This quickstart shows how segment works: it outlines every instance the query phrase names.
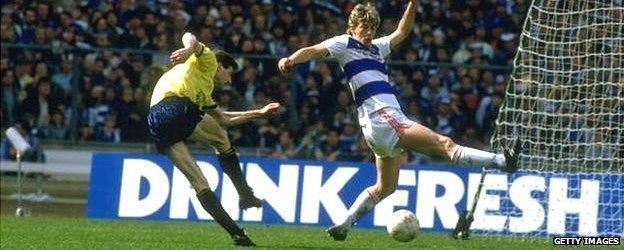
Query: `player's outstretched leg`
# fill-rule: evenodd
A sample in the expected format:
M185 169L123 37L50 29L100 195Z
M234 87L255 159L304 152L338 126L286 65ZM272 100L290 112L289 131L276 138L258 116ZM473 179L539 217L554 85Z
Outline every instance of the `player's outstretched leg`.
M344 241L350 228L365 215L373 209L375 205L395 191L398 181L399 171L399 167L402 160L402 156L393 156L395 157L376 158L377 178L376 184L366 189L358 196L353 204L349 209L347 218L342 223L332 226L326 230L329 236L338 241Z
M398 144L402 148L416 151L422 153L440 161L449 161L459 165L476 166L480 166L488 168L497 168L507 172L514 173L517 169L517 155L521 148L514 146L515 152L509 152L502 154L496 154L472 148L459 145L454 142L449 137L438 134L426 127L415 122L412 126L403 130L400 134L400 138Z
M252 189L248 184L245 177L242 172L240 168L239 160L234 147L231 148L217 155L223 172L229 176L239 195L239 206L241 209L245 209L253 207L262 207L262 200L255 196Z
M201 170L191 155L189 150L183 142L178 142L165 149L165 152L174 164L185 176L197 193L197 197L204 209L214 218L216 222L226 230L230 236L234 240L234 244L244 246L253 246L255 245L248 237L243 229L239 228L237 224L232 220L224 209L214 193L211 189Z

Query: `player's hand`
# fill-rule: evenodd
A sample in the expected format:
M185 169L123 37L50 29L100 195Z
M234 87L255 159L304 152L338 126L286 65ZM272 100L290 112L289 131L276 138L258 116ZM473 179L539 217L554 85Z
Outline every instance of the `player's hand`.
M278 63L278 68L281 73L287 73L292 65L292 61L289 58L285 57L283 58L281 58Z
M275 115L279 112L280 104L278 103L270 103L266 105L260 110L260 113L263 118L269 118Z
M185 48L179 49L170 54L170 58L172 62L174 65L180 63L181 63L187 60L193 52L193 47L187 47L189 48Z

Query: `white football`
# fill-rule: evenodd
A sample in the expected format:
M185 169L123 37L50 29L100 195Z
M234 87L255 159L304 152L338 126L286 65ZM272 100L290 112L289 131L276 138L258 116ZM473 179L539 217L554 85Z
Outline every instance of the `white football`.
M417 218L415 214L407 210L399 210L391 214L390 219L386 225L387 231L394 239L400 242L408 242L412 240L417 236L419 229L419 223Z

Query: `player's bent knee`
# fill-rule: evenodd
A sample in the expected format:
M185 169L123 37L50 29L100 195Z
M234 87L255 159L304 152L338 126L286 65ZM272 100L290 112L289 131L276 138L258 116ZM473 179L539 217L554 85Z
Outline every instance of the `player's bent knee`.
M224 152L228 150L232 147L228 137L227 138L227 134L226 134L222 136L218 136L220 137L212 143L212 146L220 153Z
M217 144L219 145L215 146L215 147L219 153L223 153L232 148L231 143L230 145L229 141L223 141L219 143Z

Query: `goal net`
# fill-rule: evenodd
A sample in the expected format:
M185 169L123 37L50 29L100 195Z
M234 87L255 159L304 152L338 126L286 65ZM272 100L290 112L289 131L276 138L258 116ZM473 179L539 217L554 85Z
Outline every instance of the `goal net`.
M504 232L526 236L563 235L607 235L624 236L624 9L623 0L534 0L529 9L520 40L504 102L496 122L496 129L491 140L493 148L500 149L508 146L515 140L520 140L524 146L520 162L521 171L508 177L508 182L506 195L501 194L498 215L505 217ZM482 204L478 203L473 230L493 230L485 221L497 212L486 211L487 201ZM492 188L495 176L486 177L485 186Z

